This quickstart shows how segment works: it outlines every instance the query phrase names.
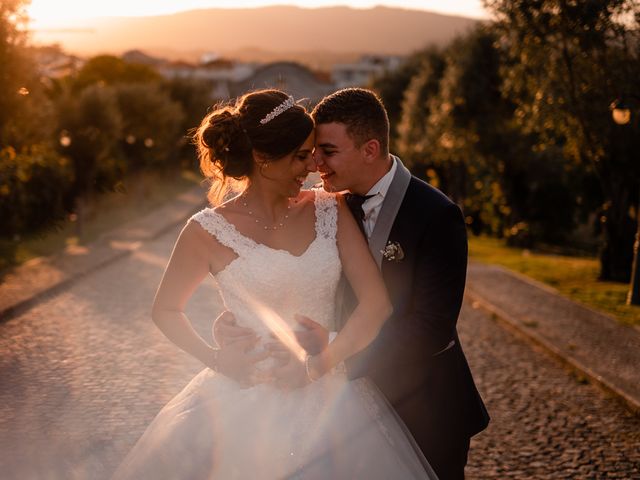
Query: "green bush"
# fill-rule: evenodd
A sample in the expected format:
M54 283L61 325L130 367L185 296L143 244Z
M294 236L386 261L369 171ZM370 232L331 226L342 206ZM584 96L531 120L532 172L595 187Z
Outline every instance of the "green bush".
M105 87L101 85L91 85L78 94L68 92L57 100L58 129L60 133L61 153L70 159L74 174L71 196L75 200L88 197L91 193L107 190L121 179L123 169L117 160L120 155L119 142L122 135L122 118L113 87Z
M130 171L160 167L177 162L176 158L179 150L180 140L187 132L180 132L184 115L180 104L171 100L168 93L160 89L158 84L139 84L120 84L114 87L115 96L122 121L121 126L121 148Z
M36 145L17 153L11 146L0 150L0 219L0 236L7 238L42 230L61 219L65 213L64 199L73 180L73 171L69 160L59 155L51 148L41 145Z

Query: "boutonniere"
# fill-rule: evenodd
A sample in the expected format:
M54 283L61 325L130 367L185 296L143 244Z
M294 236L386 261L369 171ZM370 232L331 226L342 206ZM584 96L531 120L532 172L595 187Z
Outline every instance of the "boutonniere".
M389 261L400 262L404 257L404 252L401 246L398 242L393 242L389 241L386 246L381 252L384 258Z

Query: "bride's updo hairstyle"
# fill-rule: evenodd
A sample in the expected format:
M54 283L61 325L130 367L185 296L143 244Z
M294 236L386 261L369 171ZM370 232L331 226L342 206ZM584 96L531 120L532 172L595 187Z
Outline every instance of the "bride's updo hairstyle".
M217 106L205 116L192 137L197 148L201 171L211 183L208 197L210 202L215 205L221 202L230 189L240 188L245 183L256 167L252 153L258 153L265 163L261 164L260 169L268 162L280 159L299 148L312 132L314 125L312 118L303 106L296 104L290 105L284 103L290 98L286 93L273 89L267 89L247 93L230 104ZM282 111L274 115L278 110Z

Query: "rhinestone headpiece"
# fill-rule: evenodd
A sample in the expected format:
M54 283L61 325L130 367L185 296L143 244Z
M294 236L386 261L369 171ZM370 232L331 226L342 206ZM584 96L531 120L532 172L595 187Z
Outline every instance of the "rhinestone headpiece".
M276 107L268 114L260 120L260 124L264 125L295 105L294 97L289 96L286 100Z

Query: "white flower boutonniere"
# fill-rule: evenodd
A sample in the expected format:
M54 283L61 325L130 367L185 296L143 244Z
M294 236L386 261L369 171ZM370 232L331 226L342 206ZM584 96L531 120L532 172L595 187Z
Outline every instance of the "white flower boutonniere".
M401 246L398 242L393 242L389 241L386 246L381 252L384 258L389 261L399 262L405 257L404 252Z

